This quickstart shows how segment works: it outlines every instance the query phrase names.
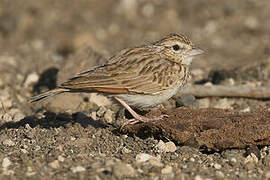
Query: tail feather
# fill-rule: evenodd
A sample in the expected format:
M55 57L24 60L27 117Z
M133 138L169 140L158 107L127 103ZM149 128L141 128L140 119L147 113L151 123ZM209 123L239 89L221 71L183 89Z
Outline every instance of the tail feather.
M55 88L57 89L50 90L41 94L37 95L38 96L34 96L28 101L31 103L36 102L43 99L53 96L57 95L58 94L65 93L63 92L68 92L71 90L62 88Z

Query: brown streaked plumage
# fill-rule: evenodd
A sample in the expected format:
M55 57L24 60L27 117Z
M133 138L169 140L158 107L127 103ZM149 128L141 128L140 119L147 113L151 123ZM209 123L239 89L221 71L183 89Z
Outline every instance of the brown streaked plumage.
M194 56L204 53L201 49L195 47L189 39L183 35L171 34L160 40L151 44L145 45L138 47L123 50L110 58L106 64L95 67L85 72L83 72L63 83L57 88L34 97L30 100L33 102L58 94L66 92L99 92L109 96L113 97L128 110L133 115L136 120L144 122L155 118L150 119L139 115L130 108L130 106L141 107L150 107L161 103L167 100L177 93L185 85L188 78L190 64Z

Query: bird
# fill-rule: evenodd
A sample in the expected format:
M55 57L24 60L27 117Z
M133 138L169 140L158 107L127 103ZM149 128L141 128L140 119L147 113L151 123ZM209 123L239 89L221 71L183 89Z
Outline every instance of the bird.
M58 87L33 97L30 100L31 103L53 96L64 93L77 93L81 92L88 93L101 93L108 97L113 98L121 104L133 117L133 119L127 120L123 125L141 122L146 122L161 119L165 116L155 117L147 117L140 115L133 110L133 107L140 108L145 108L154 107L168 100L185 86L189 77L190 65L195 56L203 54L204 50L194 45L189 38L181 34L172 33L157 41L132 48L127 48L120 51L108 59L106 63L102 65L94 67L88 70L78 74L59 85Z

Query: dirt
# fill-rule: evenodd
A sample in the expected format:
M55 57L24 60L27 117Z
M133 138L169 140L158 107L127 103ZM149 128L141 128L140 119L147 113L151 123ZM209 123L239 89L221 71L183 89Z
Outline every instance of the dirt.
M0 179L197 179L270 179L269 115L270 103L269 98L263 99L229 98L230 97L194 98L191 94L174 97L160 107L140 113L150 116L169 115L161 120L119 128L130 116L114 102L101 95L91 94L83 94L61 95L36 104L27 103L30 97L52 88L75 74L105 62L107 58L123 48L135 46L156 40L169 33L184 33L198 46L207 51L205 55L197 58L192 65L189 83L207 85L216 84L231 85L270 86L269 13L270 5L267 0L256 1L252 0L204 1L171 0L137 1L133 0L83 1L50 0L42 1L0 0L0 163Z

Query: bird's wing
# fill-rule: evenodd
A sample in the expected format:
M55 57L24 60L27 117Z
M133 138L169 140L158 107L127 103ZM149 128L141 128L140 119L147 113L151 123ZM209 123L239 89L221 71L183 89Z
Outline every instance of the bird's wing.
M154 55L148 56L137 55L129 51L134 51L134 49L121 53L127 53L123 56L117 57L117 61L111 60L111 63L102 66L96 67L88 71L82 73L69 80L61 85L60 87L69 89L73 90L84 91L95 91L111 93L129 93L148 94L152 94L160 92L168 88L170 84L165 78L170 76L173 72L169 62L163 59L158 59L158 57ZM127 56L129 59L122 58ZM132 55L128 55L129 52Z

